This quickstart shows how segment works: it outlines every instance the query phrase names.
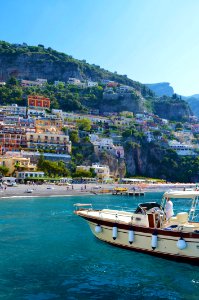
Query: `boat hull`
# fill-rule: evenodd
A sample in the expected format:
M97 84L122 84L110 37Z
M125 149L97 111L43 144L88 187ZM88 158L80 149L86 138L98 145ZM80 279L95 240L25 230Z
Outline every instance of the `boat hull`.
M129 241L129 229L120 228L120 224L117 224L117 237L113 240L113 228L116 224L112 223L104 225L105 224L100 224L100 220L89 220L86 218L92 232L98 239L114 246L134 251L145 253L159 257L163 258L177 261L186 262L199 265L199 235L193 235L189 233L171 232L173 233L162 230L156 230L154 233L154 229L142 228L136 228L135 225L133 229L134 233L134 240L131 244ZM185 249L181 250L177 247L177 243L182 236L185 241L186 245ZM153 233L157 234L157 246L152 248L152 237ZM101 229L101 232L96 232L96 225L100 225Z

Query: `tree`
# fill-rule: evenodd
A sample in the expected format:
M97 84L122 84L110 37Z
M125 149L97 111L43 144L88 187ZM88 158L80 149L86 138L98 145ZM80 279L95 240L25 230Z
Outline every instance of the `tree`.
M85 118L86 119L79 120L77 121L78 125L78 127L80 130L89 131L90 131L91 127L91 121L90 120Z
M14 86L19 85L19 83L17 79L13 76L12 76L8 79L7 84L7 85Z
M175 127L176 131L181 131L183 128L183 126L181 122L177 122Z
M37 165L39 169L43 171L46 174L51 177L62 176L69 176L70 174L69 170L66 168L64 162L61 161L55 162L47 160L45 160L43 155L40 156L40 157Z
M9 173L9 168L8 168L4 166L0 166L0 174L4 176L7 175L8 171Z
M132 136L132 130L130 129L126 129L126 130L122 132L122 134L123 138L127 138Z
M153 131L154 138L155 137L160 137L162 135L160 130L157 130Z
M77 131L71 131L69 134L70 139L72 143L78 143L79 142L79 138L78 133Z
M75 177L73 178L78 177L78 178L81 177L85 177L92 178L93 176L93 174L89 171L82 169L78 169L80 170L76 170L72 175L72 177Z

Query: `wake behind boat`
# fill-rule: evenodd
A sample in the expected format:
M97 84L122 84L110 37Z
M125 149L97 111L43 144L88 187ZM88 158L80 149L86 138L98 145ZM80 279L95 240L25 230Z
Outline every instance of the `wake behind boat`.
M199 191L169 191L164 194L161 205L155 202L148 202L140 204L134 212L119 210L104 209L100 210L96 210L92 208L92 204L75 204L76 207L75 214L85 219L88 223L94 235L99 239L112 245L131 250L147 253L169 259L197 264L199 264L199 222L194 222L195 218L195 213L197 208L199 196ZM172 199L192 199L192 203L189 212L181 212L167 220L164 210L165 204L167 198Z

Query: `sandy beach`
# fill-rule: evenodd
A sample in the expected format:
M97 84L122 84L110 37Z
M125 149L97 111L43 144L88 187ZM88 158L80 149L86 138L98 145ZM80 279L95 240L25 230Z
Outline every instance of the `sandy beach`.
M8 198L29 197L41 197L75 196L79 195L83 196L103 193L110 193L114 188L119 186L129 188L127 189L132 189L132 185L126 184L98 184L100 185L92 184L76 184L69 186L61 186L49 184L37 185L30 185L20 184L14 187L7 187L6 189L0 190L0 199ZM145 192L162 192L166 191L170 189L177 189L182 190L185 188L193 188L197 185L193 184L149 184L141 186L135 188L141 188ZM31 193L26 192L31 189Z

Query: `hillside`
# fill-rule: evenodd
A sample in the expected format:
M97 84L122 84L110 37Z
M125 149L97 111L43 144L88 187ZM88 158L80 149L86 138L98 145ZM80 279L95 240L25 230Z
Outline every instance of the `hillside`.
M80 61L64 53L59 52L50 48L46 48L42 45L34 46L29 46L25 44L20 45L18 44L10 44L0 40L0 64L1 68L0 75L0 81L7 81L12 75L18 79L23 79L34 80L37 78L46 78L50 82L57 80L66 82L71 77L73 77L81 80L90 79L93 81L100 81L103 79L113 80L123 84L131 86L137 89L141 89L145 86L140 83L130 79L125 75L118 75L117 73L113 73L103 69L96 65L89 64L84 60Z
M155 95L159 97L164 96L172 97L173 93L174 95L174 90L172 86L170 86L170 83L164 82L163 83L145 84L147 87L153 91ZM188 103L191 109L191 110L195 116L199 117L199 95L197 94L190 96L181 96L183 95L179 96Z
M199 119L199 95L197 94L195 95L194 95L186 97L182 96L182 99L186 101L189 105L195 116L196 115Z
M48 80L46 87L23 88L19 86L7 85L0 88L0 103L3 104L13 103L17 100L19 105L24 105L27 95L31 93L37 93L51 97L52 108L61 108L65 110L84 111L91 108L98 109L100 113L109 112L119 112L124 110L128 110L135 113L147 111L154 112L165 118L182 121L188 119L190 114L190 110L187 104L183 101L178 101L180 99L175 99L175 105L177 101L178 114L174 113L175 106L172 98L167 97L165 106L165 99L155 97L153 92L145 85L130 79L125 75L121 75L107 71L94 64L89 64L84 60L80 61L66 54L58 52L50 48L46 48L42 45L34 46L29 46L26 44L10 44L1 40L0 45L0 81L8 81L12 76L19 80L23 79L32 80L39 78L44 78ZM60 81L67 82L70 77L76 78L82 81L89 80L95 81L99 83L98 88L94 88L80 89L76 87L67 85L64 87L54 87L54 81ZM120 95L116 95L118 91L113 90L113 95L104 95L105 86L102 84L102 80L109 80L117 82L120 85L128 86L132 88L131 92Z

